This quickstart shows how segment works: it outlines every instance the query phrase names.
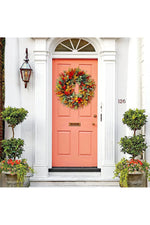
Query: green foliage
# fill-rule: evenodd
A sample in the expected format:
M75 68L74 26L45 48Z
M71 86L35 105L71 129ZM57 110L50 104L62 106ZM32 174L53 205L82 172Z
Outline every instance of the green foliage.
M26 163L26 159L16 160L8 159L10 160L3 160L0 164L0 172L5 171L3 172L8 172L12 175L17 174L17 182L23 184L25 175L29 172L34 173L34 170L30 167L29 166L27 162Z
M138 109L134 110L130 109L129 110L125 112L122 120L124 124L125 124L130 127L131 130L134 130L134 133L132 137L128 137L126 136L121 138L120 141L121 151L125 153L131 154L132 159L128 160L124 158L119 162L116 165L116 167L114 173L114 177L120 177L120 186L124 187L128 187L127 181L128 183L128 174L137 172L146 173L147 178L148 177L150 168L150 164L145 161L141 161L135 158L145 151L146 151L147 147L148 147L145 141L144 135L140 134L136 136L136 130L140 130L145 123L146 123L147 115L144 114L146 110L140 109L142 110Z
M145 142L144 135L141 134L136 136L130 137L124 136L126 137L121 138L120 143L121 147L121 151L125 153L131 154L132 156L132 158L134 158L139 155L147 149L147 144Z
M144 136L141 134L136 136L136 130L140 130L145 123L146 123L147 115L143 114L145 113L145 110L141 109L138 109L134 110L130 109L124 113L124 116L122 120L125 125L126 123L128 127L129 126L131 130L134 130L134 134L133 137L129 137L125 136L126 137L121 138L120 143L121 147L121 151L125 153L131 154L133 159L137 156L144 152L147 148L148 147L146 143L145 142Z
M3 120L7 121L8 125L8 126L12 128L13 136L11 139L6 140L2 140L2 146L4 150L3 152L7 158L0 163L0 172L2 172L2 171L10 173L12 175L17 174L17 182L23 184L24 180L24 176L29 172L35 173L34 172L34 171L27 163L25 159L23 159L19 160L23 151L25 150L23 148L24 144L24 140L23 140L19 138L18 139L14 138L14 130L15 126L19 124L25 120L28 113L28 111L23 108L16 108L8 107L1 113L2 115ZM17 160L15 159L18 158Z
M114 178L116 177L120 177L120 186L122 187L126 187L128 186L127 181L128 175L127 160L128 159L122 158L124 159L120 159L122 160L116 164L114 174Z
M20 164L18 164L16 168L17 172L16 171L17 175L17 181L23 183L24 181L25 175L29 172L34 173L34 170L30 167L29 166L25 159L22 159Z
M15 161L16 157L19 158L24 150L23 149L24 144L24 140L20 139L21 138L15 139L16 138L12 138L7 140L2 140L2 146L4 150L4 152L9 159L13 158Z
M23 108L15 108L14 106L14 108L7 106L9 107L5 108L5 110L1 113L2 115L3 120L5 120L8 124L9 126L14 128L17 125L24 121L24 118L25 120L28 113L28 111Z
M141 129L143 125L145 125L147 117L148 116L144 114L145 112L146 111L142 109L138 109L134 110L130 109L124 113L124 118L123 116L122 122L128 126L128 128L129 126L131 130L139 130Z
M149 175L150 177L149 169L150 171L150 164L145 161L135 160L132 159L128 160L124 158L122 158L121 161L116 164L114 174L114 178L116 177L120 177L120 186L123 187L128 187L128 174L131 173L139 172L142 173L146 173L147 178Z

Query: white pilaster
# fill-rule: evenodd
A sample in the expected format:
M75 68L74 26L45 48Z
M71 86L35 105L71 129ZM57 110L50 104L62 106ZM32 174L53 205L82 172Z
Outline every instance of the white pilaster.
M6 76L5 77L5 107L11 106L12 107L20 107L21 96L20 95L20 81L19 62L19 55L18 48L19 50L18 38L6 38L5 49L5 72ZM6 124L5 129L5 138L9 138L12 137L12 131ZM15 137L20 137L21 132L20 127L20 125L15 128Z
M150 42L148 37L146 38L144 38L144 44L143 48L144 54L142 56L142 63L144 66L143 71L142 69L143 75L142 79L143 87L143 101L142 108L146 110L146 114L148 115L147 121L145 129L146 140L148 147L148 149L146 151L146 159L150 164L150 65L149 61L150 61L149 57L150 49Z
M126 110L139 108L140 110L141 106L141 90L140 73L140 69L139 64L140 66L139 57L139 39L137 38L130 38L129 40L128 59L128 65L127 84L127 106ZM133 135L133 131L131 131L126 125L126 135L128 136Z
M138 38L131 38L129 39L128 62L128 67L127 84L127 110L130 108L134 109L135 108L140 108L141 106L141 90L139 66L139 42Z
M39 38L35 39L35 48L34 52L35 58L35 160L34 164L35 174L34 176L41 177L47 177L48 175L48 155L47 134L47 84L47 60L48 56L47 47L47 39L43 38Z
M101 96L102 94L102 124L101 128L102 142L101 161L102 167L101 165L102 171L102 177L108 178L112 178L113 176L113 172L115 165L115 148L116 144L115 129L115 109L116 105L115 90L116 77L115 72L115 62L116 56L115 43L115 39L104 39L103 42L103 48L100 54L101 56L101 63L100 67L102 79L101 87L102 91Z

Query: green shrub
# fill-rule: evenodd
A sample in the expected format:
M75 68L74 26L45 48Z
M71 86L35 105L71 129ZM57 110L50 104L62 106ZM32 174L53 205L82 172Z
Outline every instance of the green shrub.
M128 187L128 174L137 172L145 173L147 178L149 175L150 177L150 171L149 173L150 168L150 164L149 163L145 161L141 161L137 159L133 160L133 159L128 160L124 158L122 158L121 161L116 164L114 174L114 178L117 177L121 178L120 179L120 186L123 187Z
M26 160L27 159L15 160L10 159L6 159L2 161L0 165L0 174L3 171L7 173L8 172L12 175L17 174L17 181L19 184L19 182L23 185L25 175L29 172L33 173L34 171L28 164Z
M145 110L141 109L142 110L138 109L134 110L130 109L129 110L125 112L123 117L122 122L128 126L128 128L129 126L131 130L140 130L142 127L147 122L146 118L147 120L147 115L143 114L145 113Z
M144 135L140 134L140 135L129 137L126 136L121 138L120 143L121 147L121 151L125 153L127 153L132 155L132 158L134 158L139 155L147 149L147 144L145 142Z
M6 121L8 124L8 126L12 128L13 136L14 139L14 130L15 126L19 124L25 120L28 113L28 111L23 108L17 108L9 107L9 106L0 114L2 115L2 119Z
M114 172L114 178L119 176L120 180L120 186L124 187L128 187L128 174L138 172L147 174L146 175L146 177L150 176L150 165L148 162L144 161L140 161L139 159L135 159L136 157L141 155L147 148L148 147L145 141L144 135L140 134L136 136L136 131L141 129L143 125L145 125L147 117L147 115L145 115L145 110L141 109L134 109L136 110L129 109L129 110L125 112L122 120L124 124L126 124L130 129L134 131L133 136L129 137L126 136L121 138L120 141L121 151L125 153L127 153L131 155L131 159L128 160L124 158L122 158L120 162L117 163Z
M19 158L24 150L23 149L24 144L24 140L20 139L21 138L15 139L16 138L12 138L7 140L2 140L2 144L3 150L6 155L9 159L13 158L15 161L16 157Z
M30 167L26 161L26 159L18 159L21 157L22 153L24 150L23 148L24 144L24 140L23 140L19 138L18 139L14 138L14 130L15 126L23 122L26 117L28 113L28 111L23 108L16 108L8 107L1 113L3 120L5 120L8 124L8 126L12 128L13 136L11 139L3 140L2 139L3 154L4 152L6 158L0 163L0 172L3 172L1 171L8 173L12 175L16 174L18 183L22 183L21 184L23 187L24 177L28 172L30 172L34 173L34 170Z
M8 126L14 127L20 123L23 122L24 118L25 120L28 112L28 111L23 108L16 108L8 107L2 112L2 116L3 120L8 121L6 122L10 125Z

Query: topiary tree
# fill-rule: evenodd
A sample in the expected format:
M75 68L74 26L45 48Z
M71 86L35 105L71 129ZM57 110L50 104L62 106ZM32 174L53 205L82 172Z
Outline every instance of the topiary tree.
M2 146L4 150L4 152L9 159L13 158L15 161L16 157L19 158L24 150L23 149L24 144L24 140L23 140L19 138L18 139L14 138L14 129L15 127L26 119L28 112L28 111L23 108L8 107L0 114L2 115L2 119L6 121L8 124L8 126L12 128L12 132L13 134L11 139L6 140L2 140Z
M124 113L122 121L125 124L133 131L133 136L128 137L126 136L121 138L120 141L121 151L125 153L127 153L131 155L130 159L128 159L122 158L121 161L116 164L114 172L114 178L117 177L121 178L120 179L120 186L123 187L147 187L147 177L150 176L150 164L145 160L140 161L140 160L135 158L138 156L143 154L142 153L147 149L147 145L145 142L145 138L143 134L136 135L136 131L141 129L145 124L146 123L147 115L145 115L145 110L141 109L136 109L134 110L130 109Z
M15 107L13 108L8 106L1 114L2 115L2 119L5 120L8 124L8 126L12 128L13 135L12 138L14 138L14 129L16 126L17 125L21 123L25 120L28 113L28 111L23 108L15 108Z
M141 129L145 124L146 123L147 115L145 115L145 110L138 109L134 110L130 109L129 110L125 112L122 120L124 124L126 124L130 129L134 131L134 132L132 137L128 137L126 136L120 139L121 150L122 152L130 154L133 159L142 153L147 149L147 145L145 142L144 134L143 136L142 134L136 135L136 131Z
M19 158L20 158L22 153L24 150L23 148L24 144L24 140L20 139L21 138L15 139L17 138L13 138L6 140L2 140L2 146L4 150L4 152L10 160L12 157L15 161L17 156L18 159Z
M18 139L14 138L14 128L19 124L25 120L28 113L28 111L23 108L18 108L8 107L0 114L2 115L2 119L6 121L8 124L8 126L12 128L12 131L13 135L11 139L5 140L2 141L2 146L6 155L6 158L2 161L0 163L0 173L2 172L6 174L7 180L7 185L10 186L12 182L9 181L9 177L13 176L14 181L12 185L13 187L28 186L28 184L25 184L24 181L26 174L30 172L34 173L34 171L28 164L26 160L27 159L18 159L22 156L21 155L24 150L23 148L24 144L24 140L23 140L19 138Z
M135 135L136 130L141 130L141 128L145 125L147 121L146 118L147 120L147 115L143 114L145 113L145 110L143 109L138 109L134 110L130 109L124 113L123 117L122 122L127 125L130 129L134 131L134 137Z

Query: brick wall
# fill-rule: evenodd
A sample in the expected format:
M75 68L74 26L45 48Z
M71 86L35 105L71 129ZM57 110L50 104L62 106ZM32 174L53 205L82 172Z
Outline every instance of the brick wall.
M2 49L3 45L2 42L2 38L0 38L0 114L1 112L3 107L2 92L2 88L3 74L2 63L3 65L2 58ZM3 138L3 122L1 116L0 119L0 158L2 154L1 141Z

